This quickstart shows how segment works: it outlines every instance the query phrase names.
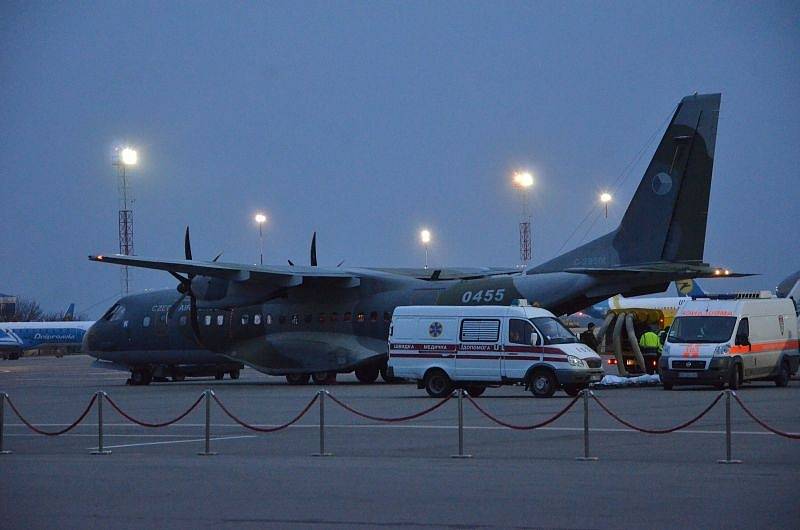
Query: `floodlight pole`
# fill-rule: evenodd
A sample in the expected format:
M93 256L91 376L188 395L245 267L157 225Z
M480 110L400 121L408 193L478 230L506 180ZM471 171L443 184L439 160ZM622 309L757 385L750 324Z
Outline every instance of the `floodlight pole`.
M127 177L127 166L122 159L122 155L119 151L113 165L117 166L119 181L118 185L119 203L118 228L119 238L119 250L121 255L133 255L134 251L133 236L133 215L131 204L133 202ZM123 296L127 295L130 291L131 280L129 267L124 265L121 269L121 291Z

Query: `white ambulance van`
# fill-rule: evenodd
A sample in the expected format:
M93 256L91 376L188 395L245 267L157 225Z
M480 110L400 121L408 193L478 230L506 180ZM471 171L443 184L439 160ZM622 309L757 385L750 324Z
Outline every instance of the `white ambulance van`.
M792 301L785 298L775 298L767 291L759 293L694 299L685 303L678 311L671 327L659 361L660 375L664 389L669 390L675 385L711 384L722 390L726 385L735 390L745 380L772 380L780 387L786 386L800 363L797 319Z
M548 311L530 306L523 301L511 306L410 306L395 308L389 334L389 374L395 377L413 379L433 397L445 397L455 388L464 388L472 396L480 396L487 387L504 384L523 383L538 397L550 397L561 387L570 395L575 395L592 382L600 381L604 375L601 359L594 350L580 343L573 333Z

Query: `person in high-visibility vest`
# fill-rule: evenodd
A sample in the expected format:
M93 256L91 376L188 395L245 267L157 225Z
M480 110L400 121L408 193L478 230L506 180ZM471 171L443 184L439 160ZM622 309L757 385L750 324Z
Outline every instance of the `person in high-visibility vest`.
M658 334L656 334L651 328L640 337L639 344L642 354L647 354L658 355L660 343Z

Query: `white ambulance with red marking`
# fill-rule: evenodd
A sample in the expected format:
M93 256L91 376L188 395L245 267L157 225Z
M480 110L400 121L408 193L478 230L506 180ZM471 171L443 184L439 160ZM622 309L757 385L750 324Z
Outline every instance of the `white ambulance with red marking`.
M538 397L550 397L560 387L573 396L591 383L601 381L604 375L601 359L594 350L580 343L573 333L550 312L540 308L532 307L523 301L511 306L410 306L395 308L389 334L389 368L391 376L414 380L433 397L445 397L455 388L464 388L472 396L480 396L487 387L504 384L523 383Z
M798 324L794 306L790 299L774 297L768 292L734 295L720 295L708 298L697 298L687 302L679 309L671 327L659 361L660 376L664 389L669 390L675 385L713 385L722 390L726 385L735 390L743 381L770 380L780 387L787 386L792 375L797 372L800 359L798 336Z

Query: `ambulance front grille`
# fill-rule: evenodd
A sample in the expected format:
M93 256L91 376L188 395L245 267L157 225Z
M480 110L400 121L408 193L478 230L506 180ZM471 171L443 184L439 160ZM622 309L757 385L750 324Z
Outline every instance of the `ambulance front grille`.
M589 368L598 368L602 367L602 360L598 358L599 359L595 359L591 358L593 359L586 359L586 362Z

